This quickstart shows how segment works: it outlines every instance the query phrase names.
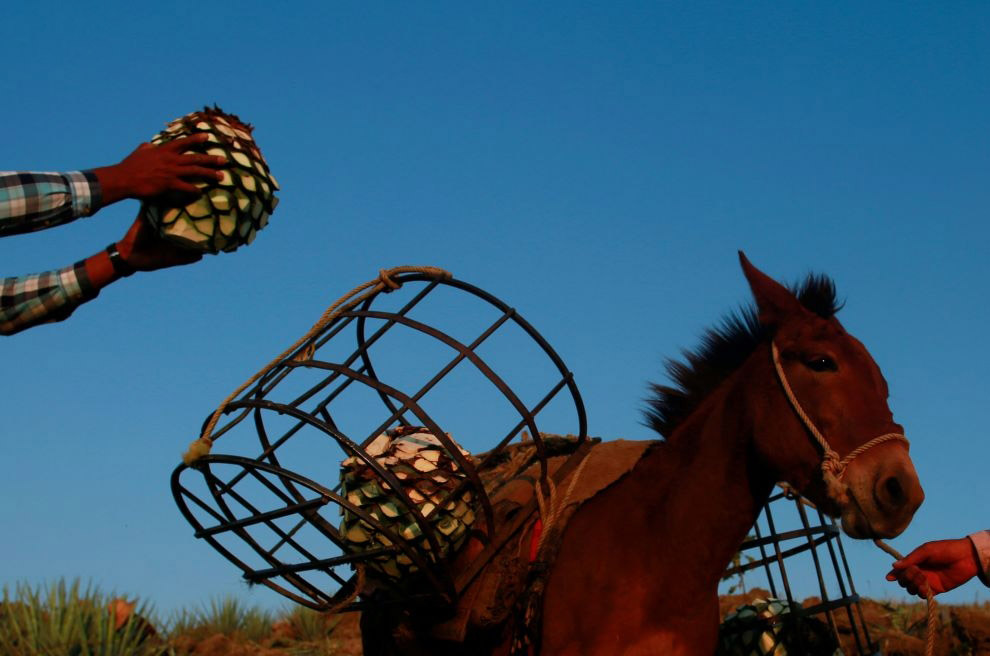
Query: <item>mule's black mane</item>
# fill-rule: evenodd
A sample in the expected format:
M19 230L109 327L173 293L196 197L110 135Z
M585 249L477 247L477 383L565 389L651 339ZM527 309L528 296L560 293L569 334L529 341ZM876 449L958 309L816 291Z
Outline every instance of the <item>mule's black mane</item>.
M683 351L684 362L668 359L664 364L673 386L650 384L652 394L645 412L646 423L664 437L669 437L677 426L690 415L700 402L730 374L737 369L762 341L770 336L767 328L759 324L755 307L749 304L725 316L718 325L707 330L702 337L701 344L695 351ZM791 288L804 307L824 318L830 318L841 309L841 304L837 303L835 285L828 276L809 274L801 284Z

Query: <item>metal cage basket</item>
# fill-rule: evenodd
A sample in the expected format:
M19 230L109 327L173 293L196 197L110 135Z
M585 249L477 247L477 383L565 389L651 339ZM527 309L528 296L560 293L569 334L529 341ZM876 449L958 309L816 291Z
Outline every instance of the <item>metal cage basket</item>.
M444 536L392 471L367 450L387 430L412 425L435 437L460 474L457 485L445 490L439 505L469 497L477 517L470 534L484 543L493 539L494 512L480 474L513 440L530 438L546 473L541 424L586 440L586 412L572 374L547 341L514 309L488 292L444 274L394 271L357 302L343 306L328 322L226 405L211 437L219 443L209 454L176 468L170 481L174 498L199 537L242 570L246 581L266 586L302 605L318 610L362 607L354 598L363 584L358 574L384 557L403 558L416 572L414 589L386 579L380 585L392 586L396 603L449 605L458 597L451 568L452 554L442 548ZM338 481L341 463L346 460L374 473L416 528L417 539L404 538L396 529L351 500ZM343 515L386 536L376 547L359 552L340 530ZM458 445L487 454L477 458L462 454ZM208 418L203 434L213 427Z
M870 656L880 653L869 632L846 558L839 525L785 485L770 496L753 528L753 534L740 545L741 562L726 571L724 578L743 575L748 572L762 573L772 598L749 604L744 610L756 613L732 613L720 630L720 654L782 654L787 653ZM795 573L814 572L815 578L810 584L815 596L802 602L796 597L793 578ZM800 587L808 587L808 582L799 582Z

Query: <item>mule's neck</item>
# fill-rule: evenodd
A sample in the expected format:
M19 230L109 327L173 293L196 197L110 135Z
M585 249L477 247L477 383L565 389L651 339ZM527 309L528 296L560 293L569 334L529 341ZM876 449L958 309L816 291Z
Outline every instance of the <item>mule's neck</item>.
M568 525L545 599L545 628L545 642L563 652L580 649L584 653L621 653L611 641L626 641L629 653L710 654L714 651L718 621L717 587L722 574L755 520L774 485L773 477L763 470L753 448L754 420L748 412L761 393L750 388L751 373L760 376L759 368L745 366L705 399L668 440L647 454L627 475L585 504Z
M654 504L653 517L662 518L667 539L663 547L665 554L672 548L676 553L677 562L693 571L701 590L713 590L731 559L751 528L774 485L773 476L761 465L753 446L754 420L748 409L753 407L758 386L752 385L746 366L721 384L676 430L665 445L650 455L641 474L664 488L662 495L653 495L644 503Z

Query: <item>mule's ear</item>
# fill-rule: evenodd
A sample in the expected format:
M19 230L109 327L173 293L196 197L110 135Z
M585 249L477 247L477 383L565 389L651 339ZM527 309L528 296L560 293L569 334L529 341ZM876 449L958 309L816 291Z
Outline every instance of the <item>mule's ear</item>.
M804 313L805 310L798 299L786 288L753 266L743 252L739 251L740 264L747 279L755 299L759 314L760 323L769 326L779 325L782 321L789 317Z

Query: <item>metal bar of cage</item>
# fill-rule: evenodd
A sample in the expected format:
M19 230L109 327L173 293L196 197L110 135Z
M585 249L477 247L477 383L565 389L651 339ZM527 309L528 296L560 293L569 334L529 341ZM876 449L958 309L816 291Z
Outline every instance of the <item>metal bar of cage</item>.
M787 490L771 495L761 512L770 534L763 534L759 519L754 525L755 536L744 541L740 548L740 552L759 551L760 557L725 570L725 578L758 569L764 572L771 595L775 598L781 598L777 580L783 585L783 599L789 603L789 611L793 617L824 617L826 625L837 643L842 645L844 626L841 630L834 614L841 612L848 621L848 635L846 647L856 652L844 651L846 655L872 656L880 652L870 636L841 541L841 532L835 522L815 508L818 523L812 523L805 506L815 507L791 491ZM808 554L811 559L820 596L818 602L804 606L795 599L788 576L786 560L802 553ZM789 530L778 530L784 528L774 516L773 507L777 505L794 503L799 526ZM834 581L838 589L838 598L830 595L826 578ZM824 559L817 553L820 548L827 549L828 556ZM778 616L771 623L786 621L785 616ZM769 553L766 548L772 545L773 549Z
M439 542L430 524L426 522L417 506L403 490L402 485L392 472L383 467L377 460L371 457L358 445L354 443L346 436L298 409L268 401L249 401L242 402L253 406L277 411L282 414L287 414L312 424L326 433L335 437L340 445L349 451L351 455L359 457L393 488L398 498L421 524L425 536L435 551L439 552ZM282 481L290 491L297 495L295 486L289 476ZM336 366L326 363L315 363L314 366L339 370ZM453 590L451 582L446 579L444 587L449 595ZM279 464L273 453L268 460L278 468ZM228 407L237 408L240 403L234 402ZM355 372L344 372L350 375L356 375ZM425 420L432 421L424 415ZM392 390L396 395L400 392ZM222 502L218 497L218 504Z
M317 334L276 365L236 399L226 405L212 438L234 439L227 434L253 415L253 436L261 452L249 457L211 453L190 466L180 465L172 475L173 496L195 533L243 571L246 581L263 584L297 602L322 611L355 593L356 577L344 578L334 568L359 565L383 554L400 551L409 556L428 583L425 593L405 593L405 603L450 604L457 592L431 525L404 492L402 484L363 449L394 423L409 425L411 415L444 446L464 474L441 501L453 500L468 489L473 490L490 539L495 515L477 471L495 461L496 453L528 429L542 474L546 478L546 454L536 418L563 391L568 390L577 422L577 444L587 441L587 417L574 378L554 349L517 311L491 294L465 282L412 272L394 277L403 287L410 283L426 283L396 311L383 311L372 307L380 292L345 310ZM279 450L304 430L317 430L376 474L415 520L428 549L407 543L343 497L339 482L334 489L283 467ZM519 415L496 445L479 463L468 462L437 422L418 403L461 362L469 362ZM561 376L532 406L525 405L476 349L508 323L521 329L523 337L533 340ZM390 330L415 330L453 350L455 356L415 393L393 388L379 378L372 355L373 346ZM465 293L498 310L498 317L466 345L442 330L406 315L433 292L442 287ZM356 441L338 428L336 404L343 391L356 384L375 390L390 415L376 430ZM345 542L338 530L321 515L323 507L338 506L395 540L395 549L372 549L365 553L347 553ZM283 381L296 369L328 372L314 385L283 403L274 397ZM296 539L308 525L345 552L331 557L319 556ZM353 330L357 345L341 363L321 360L319 350ZM253 566L218 541L224 535L239 540L265 564ZM262 485L250 489L269 495L263 505L256 505L236 491L250 477ZM207 494L202 497L179 479L198 471L205 482ZM337 589L327 589L311 580L307 573L327 575ZM267 417L288 416L290 425L275 432ZM233 473L221 479L211 471L220 466L233 468ZM273 540L252 537L254 528L263 528ZM361 609L367 602L358 600L350 604L350 609ZM208 518L205 526L193 512L194 508ZM300 518L282 528L279 523L294 516ZM288 562L281 554L290 549L289 557L301 562ZM371 320L380 323L373 332L367 329ZM309 410L301 409L313 399L317 404Z

